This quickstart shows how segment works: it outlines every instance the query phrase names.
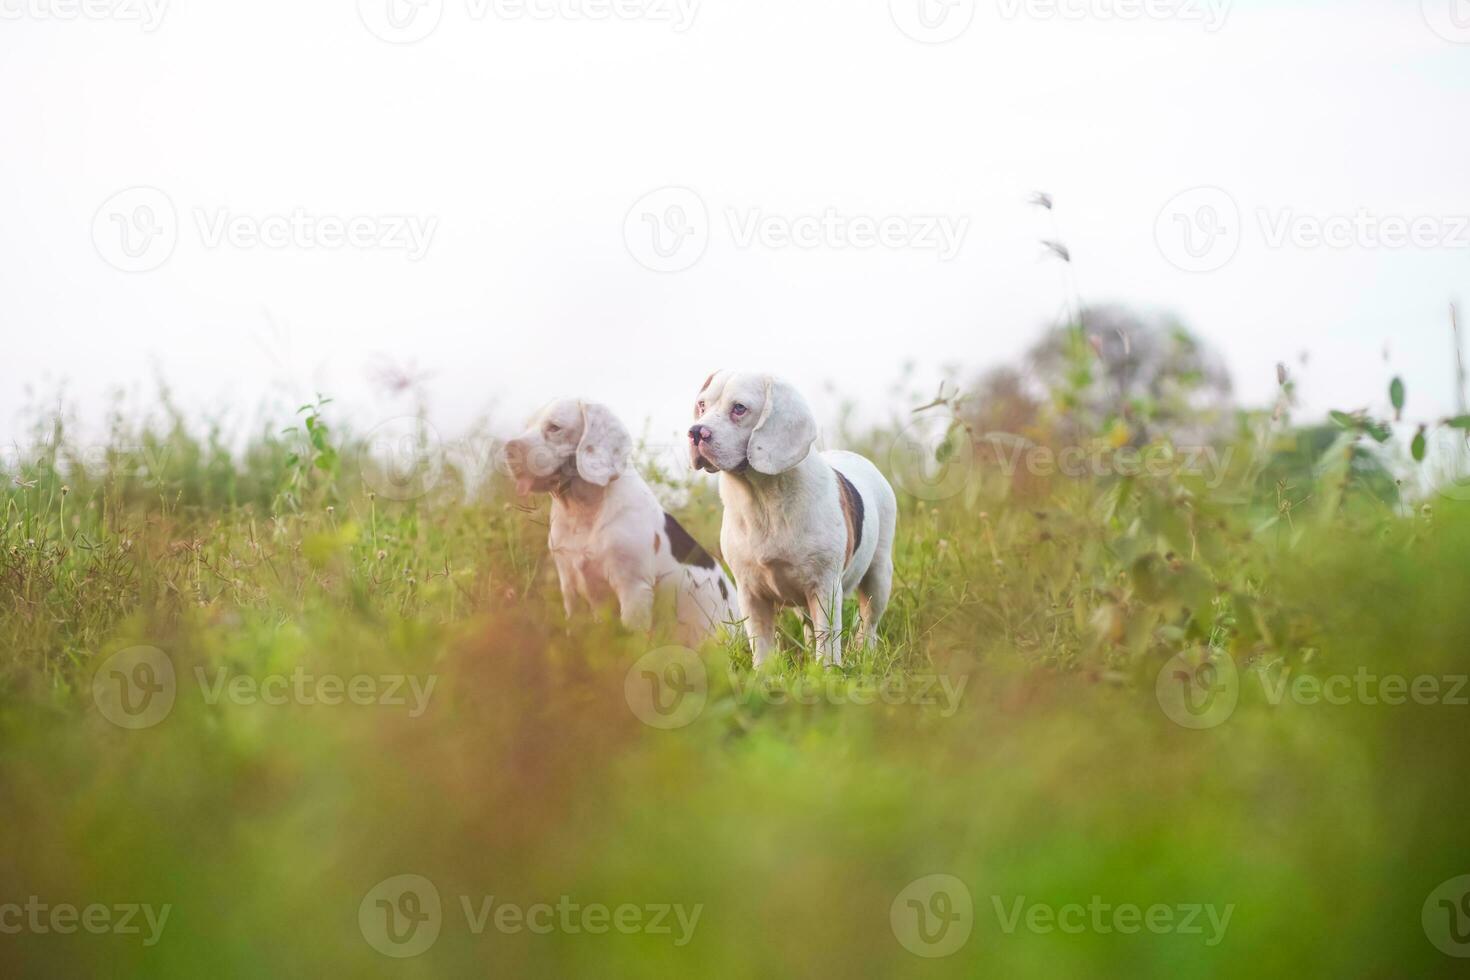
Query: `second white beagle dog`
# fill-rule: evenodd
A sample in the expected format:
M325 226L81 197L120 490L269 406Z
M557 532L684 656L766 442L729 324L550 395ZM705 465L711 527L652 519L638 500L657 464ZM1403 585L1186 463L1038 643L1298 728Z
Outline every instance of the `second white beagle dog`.
M841 664L842 598L856 591L862 621L855 640L871 647L891 593L897 502L890 484L869 460L852 452L813 452L818 424L802 396L788 383L766 375L717 372L706 380L696 399L694 426L689 431L690 458L695 468L720 473L720 492L725 508L720 547L735 577L757 668L775 651L775 616L780 605L806 610L815 631L818 655L824 663Z
M564 399L542 409L521 436L507 443L504 456L519 493L546 492L552 495L549 544L569 620L574 615L578 597L595 610L616 600L625 627L646 632L652 628L657 594L673 595L679 643L693 647L724 625L740 622L736 591L717 561L695 542L674 517L665 512L650 488L628 461L633 443L627 429L604 405Z

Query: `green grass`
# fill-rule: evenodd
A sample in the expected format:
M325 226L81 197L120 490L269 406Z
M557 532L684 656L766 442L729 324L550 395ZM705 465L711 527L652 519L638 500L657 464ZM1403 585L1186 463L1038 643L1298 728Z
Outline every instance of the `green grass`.
M544 546L546 512L510 504L497 481L468 494L454 471L421 499L394 501L361 482L361 445L326 428L330 407L312 406L309 429L261 437L240 455L184 425L114 433L111 451L69 459L65 433L20 458L0 492L0 902L170 904L163 935L0 934L0 969L8 976L1002 976L1007 977L1454 976L1459 966L1425 937L1420 910L1439 883L1470 871L1465 825L1470 706L1272 703L1258 677L1470 673L1470 506L1431 496L1424 507L1392 504L1358 482L1345 443L1294 483L1269 468L1265 420L1255 419L1222 485L1179 476L1010 481L979 465L957 495L927 503L902 492L896 591L878 648L827 674L791 647L772 676L758 682L741 643L700 650L709 680L704 708L690 726L664 732L641 723L624 696L629 667L660 641L587 621L566 626ZM458 898L503 902L703 906L687 945L666 934L471 931ZM209 703L195 673L261 679L300 670L316 675L433 678L423 714L395 705ZM1232 907L1222 940L1191 934L1006 931L995 906L1087 904ZM359 930L359 903L380 880L404 873L430 878L444 902L443 928L432 948L412 960L380 956ZM973 933L952 957L925 960L904 949L890 924L890 906L909 883L931 873L957 876L974 899ZM178 675L174 708L158 725L131 732L109 722L93 697L93 676L112 653L141 644L164 651ZM1156 678L1175 655L1215 653L1240 671L1240 703L1223 725L1193 731L1172 722L1155 695ZM957 706L852 702L878 682L918 687L939 674L961 693ZM709 486L659 481L696 537L714 542L719 516ZM888 466L891 429L849 440Z

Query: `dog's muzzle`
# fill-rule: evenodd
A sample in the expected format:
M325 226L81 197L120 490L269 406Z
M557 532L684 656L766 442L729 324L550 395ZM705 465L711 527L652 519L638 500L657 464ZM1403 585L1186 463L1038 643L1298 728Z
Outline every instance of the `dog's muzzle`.
M691 462L695 470L706 470L713 473L718 471L717 465L706 455L706 450L710 447L713 434L707 426L695 425L688 431Z

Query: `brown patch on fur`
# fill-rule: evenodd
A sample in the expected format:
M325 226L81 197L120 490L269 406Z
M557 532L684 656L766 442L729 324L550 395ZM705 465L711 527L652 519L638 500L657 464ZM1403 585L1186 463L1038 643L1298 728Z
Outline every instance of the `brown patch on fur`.
M711 384L718 371L711 373L706 379L698 393L694 409L693 417L697 420L701 415L698 399L698 395L703 395L705 391ZM696 468L702 469L702 465L696 464ZM709 471L714 472L712 464Z
M847 544L844 566L850 563L856 551L861 544L864 518L864 504L858 491L842 473L834 470L838 480L840 501L847 529Z
M678 522L672 515L666 513L665 532L669 539L672 553L681 564L713 569L717 567L714 558L699 545Z
M659 535L655 533L653 541L655 554L661 553L661 539Z

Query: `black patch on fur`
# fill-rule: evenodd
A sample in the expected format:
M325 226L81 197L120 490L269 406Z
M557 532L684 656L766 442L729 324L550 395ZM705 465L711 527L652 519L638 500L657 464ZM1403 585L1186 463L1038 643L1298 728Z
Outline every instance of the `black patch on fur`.
M847 503L852 516L854 541L852 550L855 554L861 546L864 520L864 505L862 497L854 486L841 472L834 470L837 475L841 492Z
M673 556L682 564L711 569L717 568L714 558L699 545L678 522L673 515L666 513L665 530L670 543Z

